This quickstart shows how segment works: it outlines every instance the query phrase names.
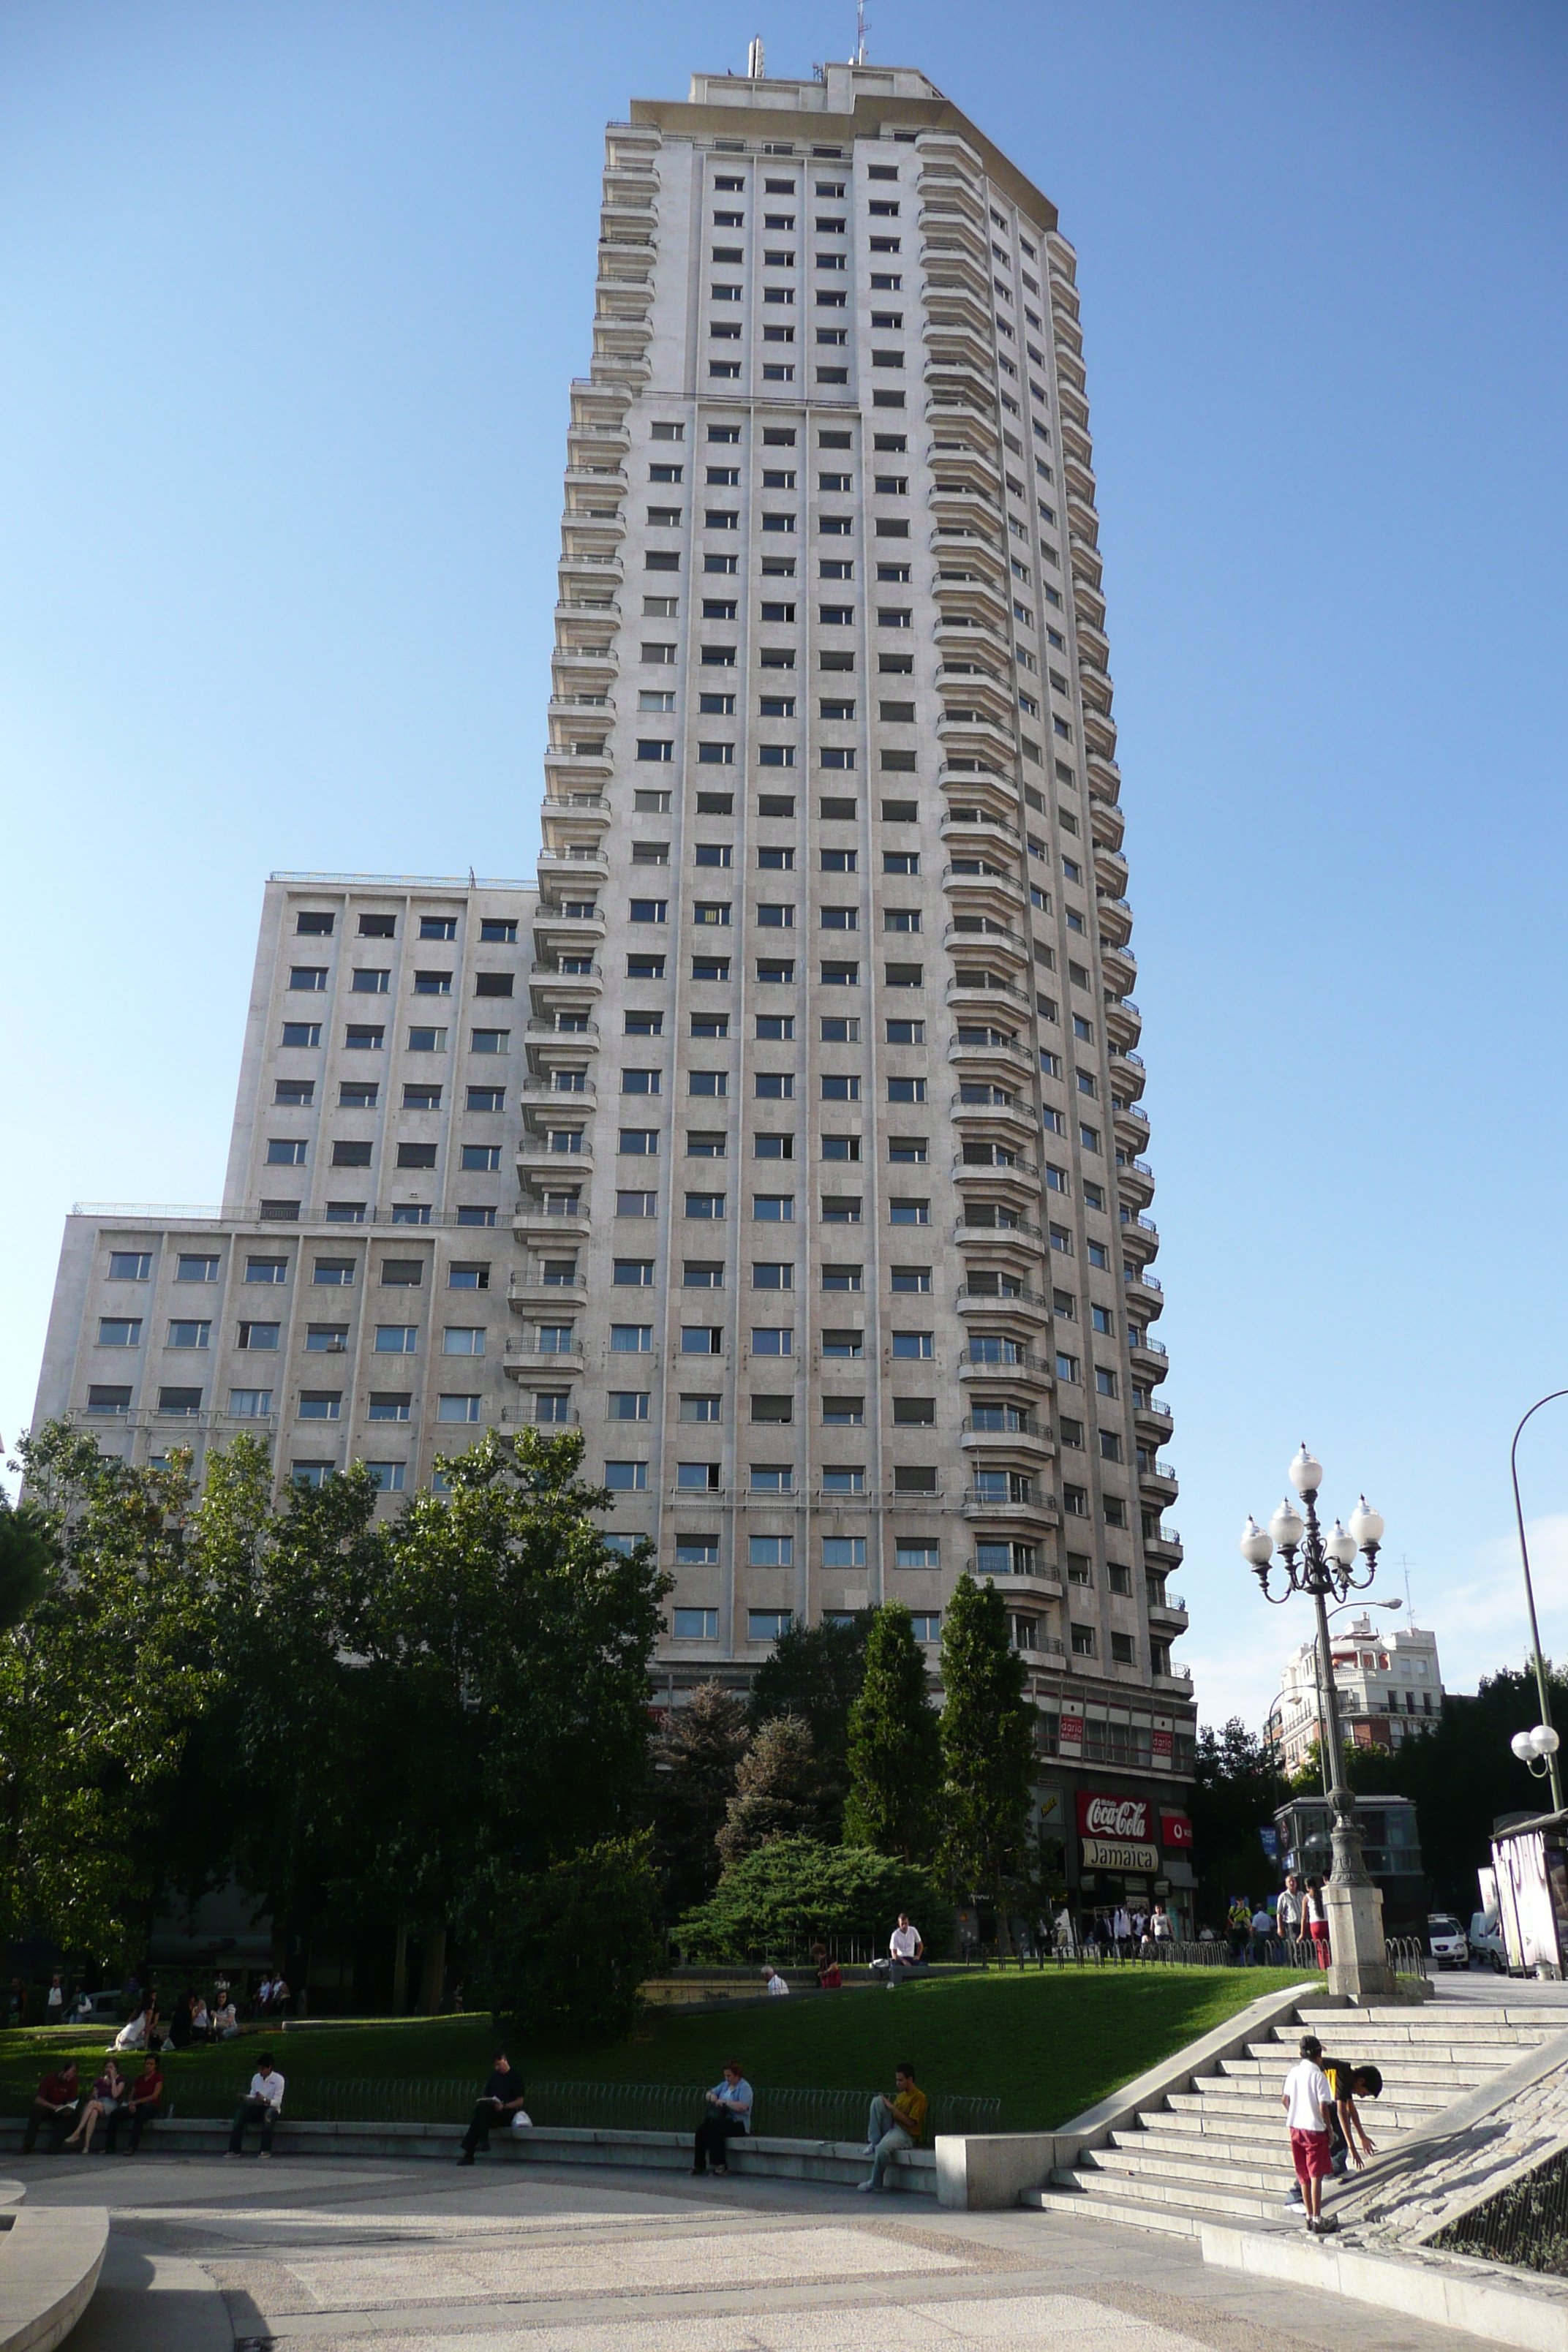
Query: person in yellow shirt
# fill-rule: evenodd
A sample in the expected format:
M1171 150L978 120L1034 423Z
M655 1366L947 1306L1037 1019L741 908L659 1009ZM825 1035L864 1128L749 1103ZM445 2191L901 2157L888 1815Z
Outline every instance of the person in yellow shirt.
M886 2168L899 2151L916 2146L922 2137L928 2108L927 2095L917 2086L911 2062L902 2061L895 2066L895 2096L890 2100L879 2094L872 2101L868 2128L868 2152L873 2159L870 2178L858 2185L862 2192L883 2190Z

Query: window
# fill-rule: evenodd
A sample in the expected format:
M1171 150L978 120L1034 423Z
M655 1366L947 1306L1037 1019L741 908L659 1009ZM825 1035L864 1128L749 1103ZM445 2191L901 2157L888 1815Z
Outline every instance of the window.
M611 1352L647 1353L652 1351L652 1327L647 1325L613 1323L611 1337Z
M681 1422L689 1424L718 1424L721 1419L721 1400L718 1394L710 1392L683 1392L680 1397L679 1417Z
M619 1133L618 1151L621 1156L657 1156L658 1148L658 1131L636 1129L624 1129Z
M472 1263L455 1263L449 1267L447 1284L449 1289L489 1290L490 1269L489 1262Z
M787 1609L778 1610L749 1609L748 1613L748 1638L753 1641L778 1642L789 1630L793 1622L793 1612Z
M342 1391L302 1390L300 1394L299 1415L300 1419L336 1421L341 1417Z
M823 1400L823 1425L826 1427L862 1426L864 1422L864 1402L862 1397L826 1396Z
M725 1214L725 1194L721 1192L688 1192L685 1197L685 1215L693 1220L722 1221Z
M695 1640L716 1641L718 1637L718 1611L713 1608L676 1607L672 1614L672 1633L675 1640Z
M678 1462L676 1482L677 1491L719 1492L721 1485L720 1467L718 1464Z
M889 1202L889 1222L895 1225L925 1225L930 1223L930 1205L928 1200L894 1197Z
M200 1412L203 1392L200 1388L163 1386L159 1391L157 1412L162 1415L180 1417L193 1417ZM304 1415L304 1401L302 1397L300 1412Z
M930 1360L934 1356L934 1337L929 1331L894 1331L892 1335L892 1353L894 1358Z
M370 1422L408 1422L411 1416L411 1392L372 1391L369 1399L367 1417Z
M142 1318L100 1318L97 1344L101 1347L133 1348L141 1345Z
M657 1213L657 1192L646 1191L618 1191L616 1196L616 1217L653 1218ZM574 1202L571 1213L576 1213L576 1205Z
M655 1276L655 1261L617 1257L614 1262L613 1282L616 1286L653 1286Z
M722 1330L721 1327L682 1327L680 1334L680 1352L684 1355L717 1355L722 1352Z
M1092 1327L1096 1332L1108 1336L1114 1336L1114 1317L1110 1309L1093 1305L1090 1309Z
M620 1422L646 1422L649 1419L650 1391L610 1391L608 1395L609 1419Z
M774 1396L755 1395L752 1398L750 1418L752 1424L789 1424L793 1420L793 1397L786 1395Z
M640 1461L607 1460L605 1466L605 1486L613 1492L640 1492L647 1490L647 1464Z
M862 1537L825 1537L822 1540L822 1564L825 1569L848 1569L864 1568L866 1564L866 1539Z
M794 1220L794 1195L780 1196L758 1194L753 1197L753 1218L760 1222L790 1222Z
M204 1349L209 1347L211 1325L207 1320L181 1320L170 1321L168 1331L168 1344L171 1349Z
M289 988L291 992L324 992L327 985L327 967L293 967L290 972Z
M280 1327L277 1322L242 1321L237 1326L237 1346L240 1350L275 1351L278 1348Z
M771 1134L755 1134L753 1140L754 1157L759 1160L784 1160L793 1159L794 1136Z
M1113 1632L1110 1636L1110 1651L1112 1662L1121 1664L1136 1665L1136 1651L1134 1638L1131 1634Z
M752 1465L750 1475L752 1492L787 1494L794 1492L794 1469L787 1465Z
M114 1280L147 1281L150 1277L152 1259L150 1253L130 1252L110 1252L109 1262L109 1278Z
M437 1422L444 1423L477 1423L480 1417L480 1398L478 1394L444 1392L437 1397Z
M1080 1362L1075 1354L1058 1351L1056 1358L1057 1375L1058 1380L1073 1384L1078 1384L1081 1379Z
M307 1148L304 1140L272 1139L267 1143L266 1164L269 1166L287 1165L301 1166L305 1163Z

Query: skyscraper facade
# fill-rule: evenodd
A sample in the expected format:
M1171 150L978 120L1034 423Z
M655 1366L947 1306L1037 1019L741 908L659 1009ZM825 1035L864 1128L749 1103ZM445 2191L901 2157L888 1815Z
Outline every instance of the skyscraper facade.
M504 1386L408 1381L408 1477L467 1438L437 1418L449 1388L476 1419L580 1425L621 1538L651 1537L676 1582L659 1673L668 1704L715 1672L742 1681L785 1628L901 1599L936 1661L943 1609L961 1571L996 1580L1038 1711L1042 1803L1085 1899L1191 1885L1181 1801L1193 1761L1192 1685L1171 1654L1187 1617L1166 1582L1182 1549L1161 1518L1177 1486L1157 1449L1169 1433L1137 1005L1075 259L1047 198L919 72L848 66L807 83L696 76L686 102L640 101L607 134L592 368L572 389L537 892L453 910L454 938L515 920L492 961L516 983L494 1136L468 1134L473 1071L454 1069L442 1111L417 1109L432 1076L389 1072L374 1119L324 1066L311 1098L282 1094L280 996L301 919L339 915L321 987L356 991L363 912L392 923L380 987L400 996L416 986L416 933L445 886L273 885L228 1202L261 1217L265 1156L298 1111L300 1216L326 1220L338 1146L362 1147L364 1266L352 1345L374 1357L376 1223L496 1206L458 1201L461 1152L504 1144L517 1177L488 1252L507 1328L485 1340ZM76 1226L40 1406L84 1411L98 1346L108 1228ZM423 1245L432 1326L407 1343L434 1362L457 1227ZM274 1382L280 1477L298 1456L300 1377ZM418 1145L428 1195L395 1198L405 1145ZM442 1037L471 1064L480 1014L466 1003ZM412 996L386 1029L402 1059L419 1020ZM334 995L321 1053L349 1052ZM1107 1841L1105 1795L1127 1800Z

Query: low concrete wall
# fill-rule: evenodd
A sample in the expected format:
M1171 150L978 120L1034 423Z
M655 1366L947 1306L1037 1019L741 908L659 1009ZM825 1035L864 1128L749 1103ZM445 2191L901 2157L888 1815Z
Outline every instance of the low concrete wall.
M1305 2285L1316 2294L1337 2293L1436 2325L1462 2329L1479 2338L1522 2348L1522 2352L1568 2352L1568 2286L1527 2273L1501 2277L1495 2268L1458 2256L1415 2259L1378 2255L1327 2240L1227 2228L1205 2223L1200 2231L1204 2261L1253 2276Z
M507 2163L622 2167L690 2173L693 2147L690 2133L534 2126L525 2131L498 2130L491 2135L489 2159ZM455 2163L463 2129L459 2125L291 2122L284 2117L275 2132L274 2155L322 2160L406 2158ZM863 2146L756 2136L727 2143L729 2168L736 2175L789 2179L853 2189L868 2174L868 2161ZM148 2131L135 2162L155 2154L220 2157L227 2144L228 2126L220 2120L177 2118L161 2120ZM897 2155L886 2179L894 2192L931 2197L936 2193L936 2159L930 2150L913 2149ZM0 2147L19 2140L21 2126L0 2126ZM83 2159L64 2156L46 2161L74 2166Z
M46 2210L23 2206L15 2213L0 2239L0 2352L49 2352L66 2337L85 2311L96 2287L107 2248L110 2216L105 2209L78 2207Z
M1016 2204L1023 2193L1046 2187L1054 2169L1073 2165L1083 2151L1106 2144L1114 2131L1130 2126L1140 2110L1157 2109L1172 2093L1186 2090L1194 2080L1265 2033L1304 2001L1323 2002L1328 1998L1321 1981L1305 1980L1300 1985L1275 1990L1252 2002L1220 2027L1185 2047L1052 2133L959 2136L940 2135L936 2139L937 2195L942 2205L961 2210L990 2210Z

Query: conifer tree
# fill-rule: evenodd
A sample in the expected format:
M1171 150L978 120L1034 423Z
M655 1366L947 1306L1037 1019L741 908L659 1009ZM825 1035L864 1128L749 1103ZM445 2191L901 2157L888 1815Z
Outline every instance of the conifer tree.
M983 1588L967 1572L960 1578L945 1612L942 1652L944 1702L941 1722L942 1860L955 1885L995 1902L1000 1948L1006 1950L1008 1888L1022 1869L1035 1765L1033 1710L1025 1696L1025 1664L1011 1645L1005 1601L989 1580Z
M941 1759L939 1718L930 1701L926 1664L914 1637L910 1612L901 1602L889 1602L871 1614L862 1688L849 1716L850 1789L845 1810L845 1843L870 1847L885 1854L920 1863L929 1859L933 1839Z

